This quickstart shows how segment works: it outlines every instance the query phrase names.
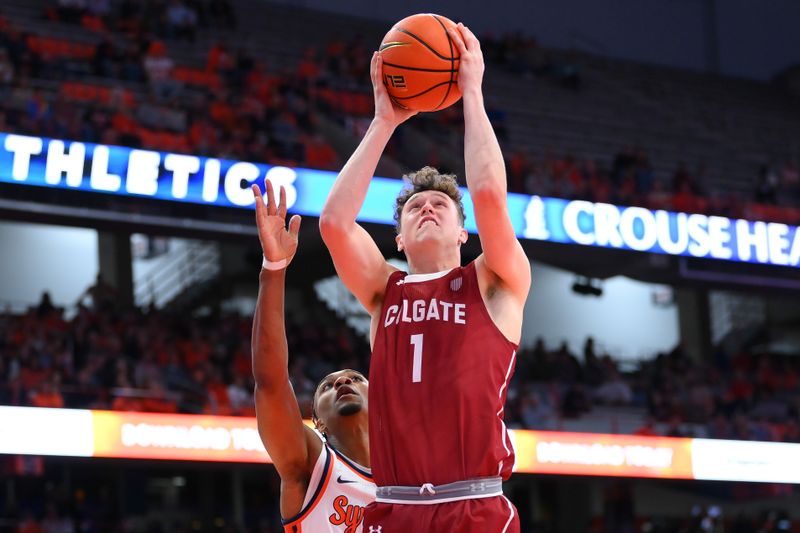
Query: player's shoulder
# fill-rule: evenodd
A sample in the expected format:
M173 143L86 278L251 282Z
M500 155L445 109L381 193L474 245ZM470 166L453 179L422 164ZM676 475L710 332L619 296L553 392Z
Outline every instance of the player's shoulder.
M373 476L371 469L365 467L359 464L345 455L333 446L329 446L333 462L333 466L337 472L337 479L343 476L355 479L361 483L374 484ZM346 483L349 481L343 481Z

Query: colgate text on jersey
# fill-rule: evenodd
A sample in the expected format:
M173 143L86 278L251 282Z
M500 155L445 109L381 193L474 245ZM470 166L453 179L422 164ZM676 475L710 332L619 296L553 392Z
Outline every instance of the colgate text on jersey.
M403 321L407 323L432 321L447 322L466 325L467 304L449 302L433 298L429 300L421 299L410 301L406 299L402 299L402 305L392 305L387 308L384 320L384 327L396 325Z

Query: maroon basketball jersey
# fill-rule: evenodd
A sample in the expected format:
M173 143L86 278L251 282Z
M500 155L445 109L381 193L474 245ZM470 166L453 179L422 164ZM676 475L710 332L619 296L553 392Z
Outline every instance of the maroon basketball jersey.
M447 272L418 275L394 272L388 281L374 343L370 368L369 405L369 427L371 458L374 479L378 486L394 485L419 486L425 483L442 484L465 479L500 475L505 479L510 475L514 461L514 451L503 420L503 410L508 384L513 371L517 346L505 338L491 319L481 297L474 262Z

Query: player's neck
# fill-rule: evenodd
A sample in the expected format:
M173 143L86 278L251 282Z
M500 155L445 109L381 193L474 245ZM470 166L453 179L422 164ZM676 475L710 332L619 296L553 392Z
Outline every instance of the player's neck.
M354 415L342 418L335 432L329 436L329 442L343 454L353 461L364 467L371 468L369 449L368 416L366 412L360 412Z
M413 257L407 257L409 265L409 274L428 274L448 271L461 266L461 262L460 249L454 252L442 250L438 253L433 251L423 254L418 254Z

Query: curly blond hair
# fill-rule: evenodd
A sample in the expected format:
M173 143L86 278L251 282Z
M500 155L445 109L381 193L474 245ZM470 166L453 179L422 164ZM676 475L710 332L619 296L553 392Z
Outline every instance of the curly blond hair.
M405 205L412 196L423 191L432 190L444 193L454 201L457 207L462 227L466 218L462 199L462 195L457 183L457 176L453 174L442 174L435 168L427 166L417 171L404 175L402 179L408 183L396 198L394 219L396 223L396 230L399 234L401 227L401 214Z

